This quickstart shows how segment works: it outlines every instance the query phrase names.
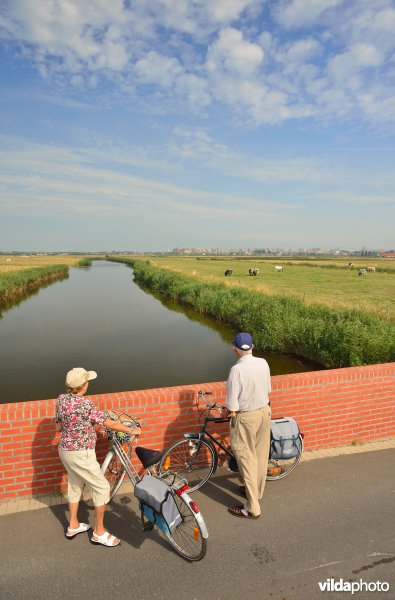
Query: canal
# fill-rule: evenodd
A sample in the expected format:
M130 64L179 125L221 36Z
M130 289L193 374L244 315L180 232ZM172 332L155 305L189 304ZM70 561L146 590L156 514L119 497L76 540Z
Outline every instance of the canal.
M46 287L7 310L3 310L0 320L0 403L54 398L64 391L65 373L71 368L80 366L98 372L98 378L90 384L89 393L95 394L225 380L235 359L230 344L235 331L210 318L199 315L193 311L149 292L133 282L133 271L124 265L105 261L94 261L91 267L70 270L70 277ZM265 353L273 375L322 369L320 365L299 357Z

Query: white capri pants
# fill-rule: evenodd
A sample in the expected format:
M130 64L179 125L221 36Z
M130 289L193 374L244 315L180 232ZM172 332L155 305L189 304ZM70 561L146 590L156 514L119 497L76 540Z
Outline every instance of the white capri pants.
M100 470L100 466L96 458L96 454L94 449L89 449L73 451L66 451L59 448L59 455L62 462L68 473L68 501L72 503L78 503L82 496L84 485L88 487L94 506L101 506L108 503L110 492L110 485Z

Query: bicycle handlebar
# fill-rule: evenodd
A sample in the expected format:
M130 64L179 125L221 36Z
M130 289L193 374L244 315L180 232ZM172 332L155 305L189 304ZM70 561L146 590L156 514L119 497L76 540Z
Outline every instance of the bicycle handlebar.
M225 407L214 402L210 403L205 405L210 409L215 408L217 408L220 413L222 413L222 411L226 410L226 407Z

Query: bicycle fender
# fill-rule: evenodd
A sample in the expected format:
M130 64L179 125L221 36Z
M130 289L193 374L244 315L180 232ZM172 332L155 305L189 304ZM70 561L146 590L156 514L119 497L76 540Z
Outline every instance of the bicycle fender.
M206 539L209 537L207 528L204 520L199 510L199 512L197 513L193 513L195 517L198 522L201 529L201 533L203 538ZM182 496L185 500L188 506L191 499L190 495L186 492L183 492Z
M183 436L184 438L189 439L200 439L199 434L195 433L184 433Z

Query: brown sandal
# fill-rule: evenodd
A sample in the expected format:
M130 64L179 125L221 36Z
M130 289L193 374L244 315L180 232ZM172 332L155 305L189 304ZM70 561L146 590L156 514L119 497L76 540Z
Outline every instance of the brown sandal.
M239 505L241 506L230 507L228 508L228 512L232 515L237 517L249 519L257 519L261 516L259 515L253 515L248 511L247 510L247 515L242 511L245 510L243 505Z

